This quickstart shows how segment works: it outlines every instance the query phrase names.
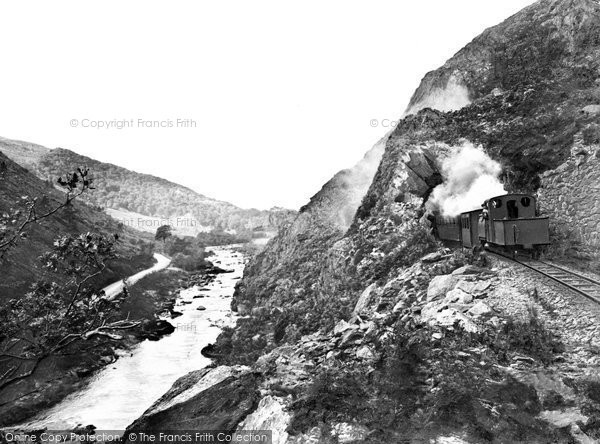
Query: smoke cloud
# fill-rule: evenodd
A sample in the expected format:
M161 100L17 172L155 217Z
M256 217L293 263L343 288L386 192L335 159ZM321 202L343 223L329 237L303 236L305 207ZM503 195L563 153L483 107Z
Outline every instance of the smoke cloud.
M481 147L476 147L472 144L467 143L445 160L442 165L442 171L443 183L434 189L427 204L428 209L432 211L438 211L445 216L456 216L462 212L479 209L484 201L492 197L506 193L503 185L498 178L502 170L501 165L486 154Z

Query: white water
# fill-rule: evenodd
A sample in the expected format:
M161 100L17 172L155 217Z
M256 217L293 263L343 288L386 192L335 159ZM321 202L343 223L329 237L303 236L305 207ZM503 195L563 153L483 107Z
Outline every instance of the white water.
M215 254L211 259L216 265L235 272L217 275L216 280L207 287L201 288L194 287L181 292L175 310L184 314L170 321L177 330L158 341L144 341L114 363L102 369L92 377L88 385L83 389L66 397L63 401L27 422L13 427L23 429L36 429L47 428L53 430L70 429L80 424L85 425L91 424L102 430L122 430L137 418L171 387L175 380L191 371L201 369L211 362L201 355L201 348L214 341L221 330L215 324L232 326L234 319L230 310L230 304L235 284L242 274L244 266L243 256L228 247L211 247ZM205 298L193 299L194 295L204 294ZM206 307L204 311L196 310L199 305ZM181 301L191 301L191 304L181 304Z

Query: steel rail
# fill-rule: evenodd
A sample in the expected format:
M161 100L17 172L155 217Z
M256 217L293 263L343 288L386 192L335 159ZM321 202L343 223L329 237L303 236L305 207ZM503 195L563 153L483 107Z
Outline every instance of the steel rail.
M533 259L525 261L502 254L494 251L487 250L487 252L492 253L515 262L540 274L558 283L596 303L600 304L600 281L588 277L551 263L545 261L533 260Z

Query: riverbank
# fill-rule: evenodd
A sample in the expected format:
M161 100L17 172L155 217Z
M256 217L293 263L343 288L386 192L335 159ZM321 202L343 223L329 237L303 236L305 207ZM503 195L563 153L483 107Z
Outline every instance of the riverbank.
M108 286L107 296L118 302L116 318L140 321L140 325L133 329L119 332L120 339L116 340L106 337L96 337L66 351L64 355L50 357L43 360L30 377L0 391L0 426L5 426L23 421L60 402L71 394L85 388L92 376L107 366L112 365L122 356L130 354L144 340L156 341L175 330L173 319L177 317L179 313L176 307L177 297L182 290L195 286L205 286L215 280L221 269L210 266L200 272L192 273L174 269L166 269L169 260L163 256L150 268L138 273L126 280L128 285L126 294L122 292L124 281L120 280Z
M121 311L130 314L130 319L147 319L169 327L168 331L152 336L152 327L149 335L141 329L124 333L124 339L117 344L110 343L90 370L85 366L79 370L79 374L47 382L53 389L43 395L47 398L38 401L33 397L16 401L12 409L8 409L13 418L19 413L21 418L8 421L0 409L0 417L5 425L19 423L16 427L28 429L61 428L71 429L81 424L116 430L125 428L170 387L175 380L192 369L202 368L211 362L199 353L204 345L215 340L224 325L230 325L234 322L229 307L235 284L241 275L244 264L243 255L225 247L219 247L211 258L216 265L205 269L200 273L190 273L174 269L166 269L146 277L130 288L128 298L122 302ZM16 410L16 404L22 405L29 420L24 423L25 414Z

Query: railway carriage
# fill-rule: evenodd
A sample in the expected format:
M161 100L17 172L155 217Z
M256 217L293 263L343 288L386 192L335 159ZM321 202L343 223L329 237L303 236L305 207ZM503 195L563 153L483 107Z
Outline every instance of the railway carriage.
M450 241L461 242L461 238L460 217L454 216L450 217L440 216L439 215L435 217L435 228L437 237L441 239Z
M484 202L481 209L465 212L455 217L448 217L436 216L434 219L436 235L442 240L459 242L465 247L472 248L482 245L487 248L498 247L514 253L519 250L529 250L535 255L539 246L549 244L549 218L537 216L536 209L536 200L534 196L523 194L507 194L500 196L492 197Z

